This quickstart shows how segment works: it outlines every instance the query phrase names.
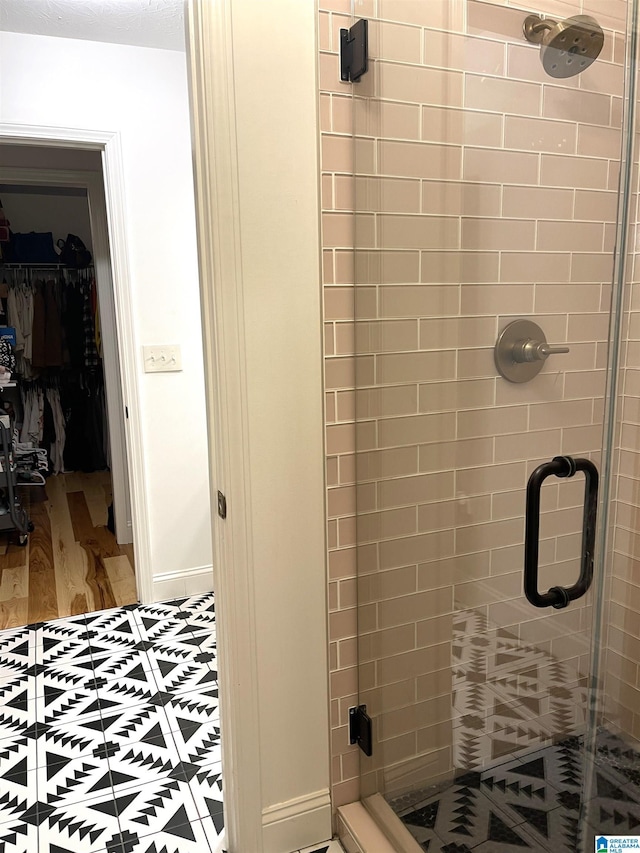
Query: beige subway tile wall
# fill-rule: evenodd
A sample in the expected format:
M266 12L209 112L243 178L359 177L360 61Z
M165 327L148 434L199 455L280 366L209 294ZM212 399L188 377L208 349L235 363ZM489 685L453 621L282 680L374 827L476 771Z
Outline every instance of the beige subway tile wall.
M551 616L534 610L521 596L524 489L528 475L538 463L560 453L598 457L601 435L605 346L610 290L613 269L611 243L616 207L623 71L624 2L596 15L606 28L604 53L588 73L560 82L544 75L537 48L523 42L521 4L475 0L355 0L356 16L369 18L372 59L369 74L354 86L338 83L339 29L351 24L349 0L320 0L320 105L323 197L323 265L327 393L327 459L333 796L336 807L377 789L389 791L439 780L453 768L451 620L458 610L472 608L510 634L570 662L577 674L587 672L590 610L577 606ZM568 343L572 353L554 358L531 384L517 387L496 376L492 349L500 329L519 315L537 319L553 343ZM571 580L579 548L581 491L567 485L545 488L541 581ZM357 701L358 677L361 698L378 717L374 759L363 759L361 789L356 748L348 746L347 709ZM541 0L534 11L563 16L583 12L582 2ZM626 592L612 612L630 620L626 634L638 641L640 619L628 609ZM628 508L640 508L640 473L627 484ZM640 399L640 344L636 371L627 369L627 381ZM353 654L360 631L360 667ZM630 654L620 672L632 673ZM360 605L353 597L358 573Z

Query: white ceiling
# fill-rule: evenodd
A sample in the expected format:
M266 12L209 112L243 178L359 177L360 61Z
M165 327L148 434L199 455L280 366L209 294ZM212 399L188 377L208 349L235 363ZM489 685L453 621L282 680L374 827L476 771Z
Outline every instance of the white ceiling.
M125 44L184 51L184 0L0 0L0 30L6 31Z

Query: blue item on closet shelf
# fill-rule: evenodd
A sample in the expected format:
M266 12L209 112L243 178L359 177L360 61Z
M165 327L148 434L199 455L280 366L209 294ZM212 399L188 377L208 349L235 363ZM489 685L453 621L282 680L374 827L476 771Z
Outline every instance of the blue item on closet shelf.
M16 332L15 328L7 326L0 326L0 340L5 341L11 344L11 346L15 348L16 344Z

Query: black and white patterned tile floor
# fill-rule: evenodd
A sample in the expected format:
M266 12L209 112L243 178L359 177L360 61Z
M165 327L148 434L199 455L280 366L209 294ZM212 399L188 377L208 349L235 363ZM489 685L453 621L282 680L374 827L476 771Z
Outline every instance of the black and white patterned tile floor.
M400 800L392 803L413 835L428 853L546 853L592 853L596 834L640 835L640 756L619 737L603 730L598 733L595 756L586 755L580 737L570 737L559 743L519 756L512 756L494 767L482 770L461 772L450 786L403 809ZM587 796L586 777L592 778L593 786Z
M136 605L0 632L0 853L206 853L217 849L223 828L222 777L213 593L155 605Z

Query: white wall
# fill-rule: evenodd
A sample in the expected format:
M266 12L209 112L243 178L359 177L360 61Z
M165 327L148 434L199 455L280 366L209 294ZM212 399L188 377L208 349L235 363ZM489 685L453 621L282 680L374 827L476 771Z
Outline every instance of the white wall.
M12 231L16 233L23 233L32 231L41 232L53 232L54 247L59 239L66 239L69 232L81 238L88 250L92 251L89 211L86 195L82 196L23 193L0 191L0 196L5 214L10 222Z
M139 346L140 400L126 400L128 407L138 405L142 421L155 598L164 598L211 587L210 507L208 493L207 448L189 113L185 55L179 52L13 33L0 33L0 122L118 132L121 137L126 193L126 210L135 334ZM183 372L171 374L143 374L142 345L178 342L182 348ZM162 575L179 572L178 578L162 579ZM201 568L202 572L182 577L182 573Z

